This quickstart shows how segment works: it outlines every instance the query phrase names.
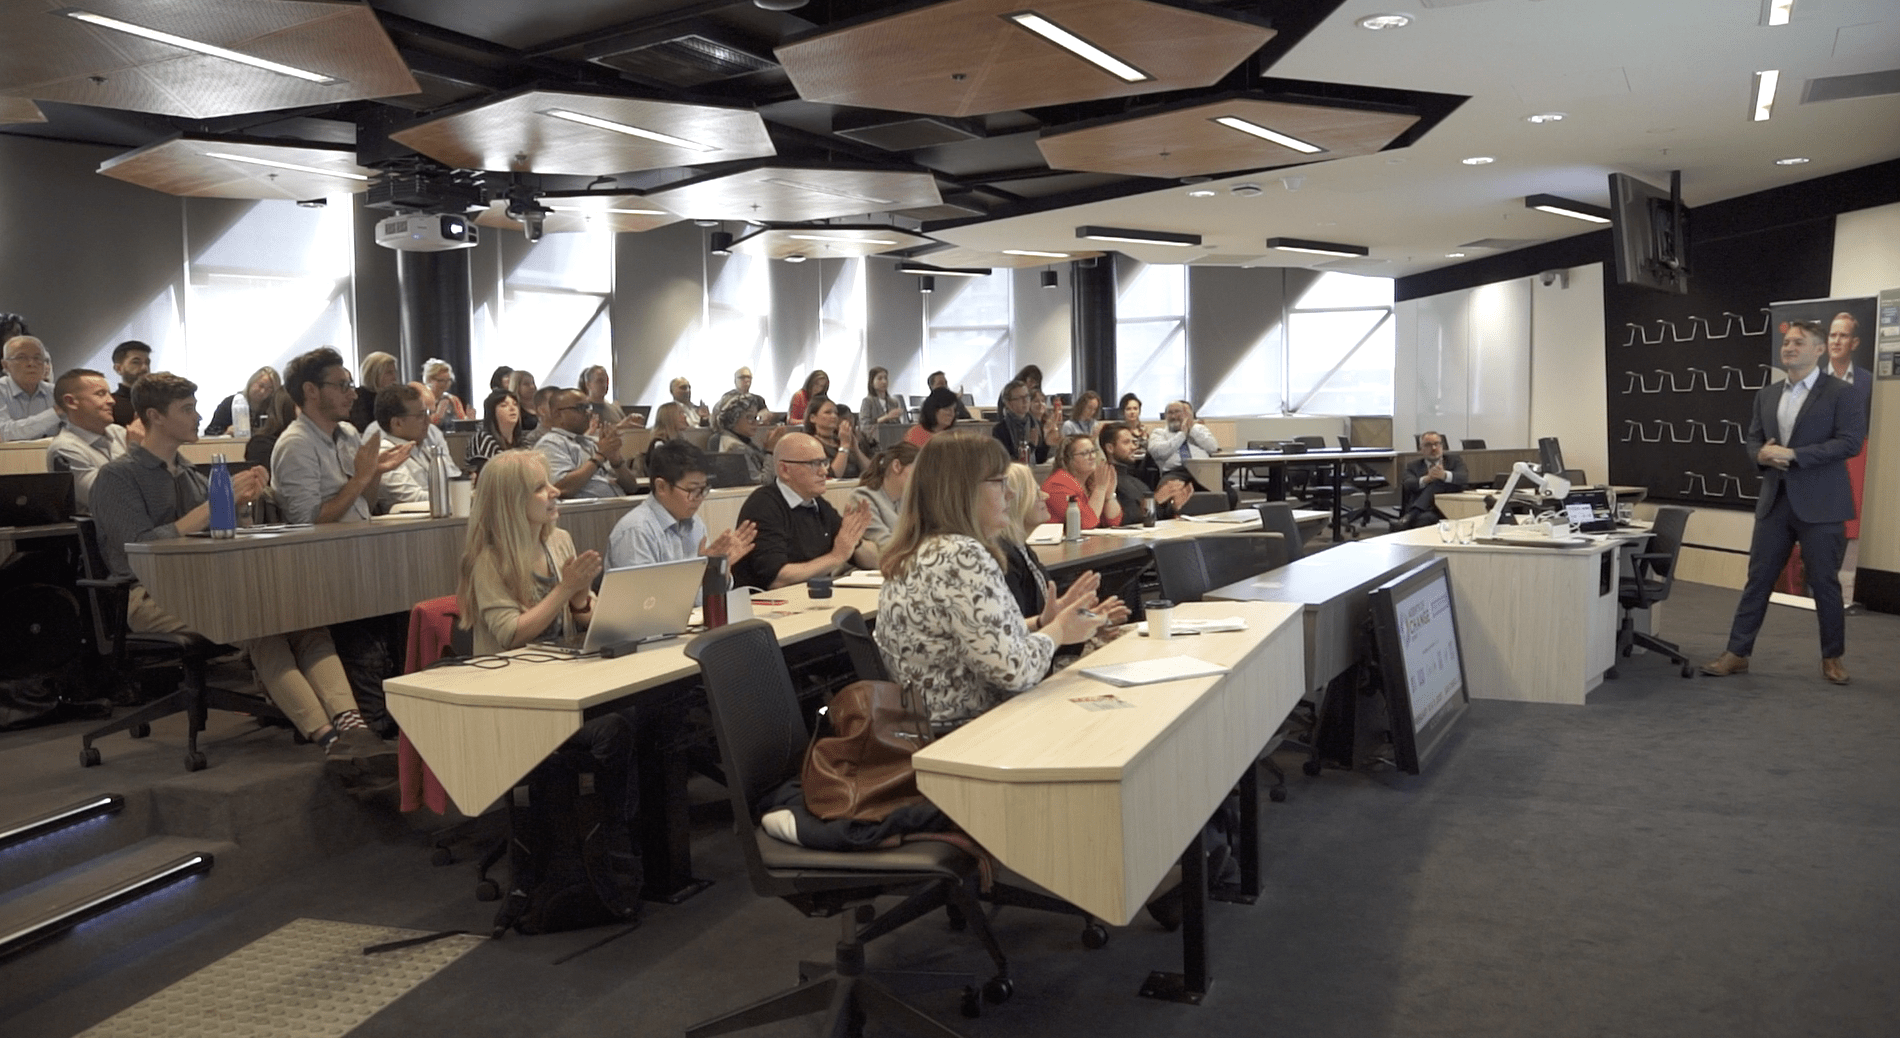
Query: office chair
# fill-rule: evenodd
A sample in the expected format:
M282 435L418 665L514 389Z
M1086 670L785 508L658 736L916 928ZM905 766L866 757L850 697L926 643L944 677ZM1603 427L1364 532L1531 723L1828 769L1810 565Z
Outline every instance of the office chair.
M1620 579L1618 601L1622 614L1617 637L1618 653L1628 658L1636 645L1663 655L1679 666L1682 678L1693 678L1696 672L1695 666L1681 651L1678 645L1650 634L1634 630L1633 610L1646 609L1669 598L1687 520L1693 509L1680 506L1663 506L1658 508L1652 524L1649 550L1630 556L1633 574Z
M1084 946L1092 950L1106 946L1109 935L1108 930L1085 910L1040 890L1022 886L1015 882L1004 883L1002 876L1028 883L1026 879L1002 869L988 894L982 895L982 899L996 905L1008 905L1080 917L1084 923L1080 937ZM876 644L860 612L849 606L840 608L832 614L832 623L839 631L857 679L887 681L892 679ZM956 905L947 906L953 929L963 930L965 922Z
M1387 479L1361 462L1354 462L1345 467L1340 489L1343 493L1348 487L1361 493L1363 498L1362 504L1344 517L1343 522L1346 527L1357 525L1362 528L1369 526L1371 521L1376 518L1386 522L1389 526L1399 520L1400 515L1390 510L1375 507L1372 502L1372 492L1391 486ZM1348 453L1354 449L1349 436L1338 436L1339 448Z
M1230 510L1231 500L1225 491L1192 491L1187 501L1180 506L1178 514L1184 516L1212 514Z
M231 652L231 647L215 644L194 633L138 633L129 631L127 617L129 594L137 580L112 577L104 560L93 519L75 516L80 540L84 578L76 582L89 596L98 653L109 658L115 673L123 673L177 668L183 671L178 689L82 736L81 767L95 767L103 761L94 741L123 730L136 739L149 736L151 722L180 712L188 713L186 771L202 771L209 763L198 747L197 738L206 726L208 710L215 709L251 715L263 723L290 724L281 710L264 698L206 685L209 660Z
M1285 502L1266 502L1257 506L1264 531L1281 534L1287 562L1297 561L1304 556L1303 540L1290 505Z
M962 986L964 1016L977 1016L981 1011L972 974L877 971L865 967L864 944L940 907L955 903L998 969L982 988L983 999L1000 1004L1013 993L1007 962L972 891L978 863L960 849L940 841L913 841L893 848L851 852L817 851L776 840L760 829L760 800L800 773L809 738L792 682L770 624L752 619L707 632L690 641L684 653L701 667L734 815L734 826L754 890L759 896L781 898L811 918L841 917L842 932L832 964L800 962L800 984L744 1007L708 1019L687 1029L688 1038L700 1038L828 1010L824 1034L841 1035L861 1029L867 1015L878 1014L915 1032L951 1037L957 1034L902 1000L898 993ZM878 915L872 899L890 894L906 899Z
M1277 490L1283 500L1285 493L1285 481L1283 476L1279 476L1280 468L1276 466L1259 466L1240 469L1239 490L1264 493L1272 497ZM1280 449L1278 441L1249 440L1246 448L1251 451L1272 451Z
M1482 438L1468 438L1466 439L1461 439L1461 450L1477 450L1486 449L1486 440Z
M1577 470L1567 469L1562 471L1561 476L1575 489L1590 486L1585 470Z

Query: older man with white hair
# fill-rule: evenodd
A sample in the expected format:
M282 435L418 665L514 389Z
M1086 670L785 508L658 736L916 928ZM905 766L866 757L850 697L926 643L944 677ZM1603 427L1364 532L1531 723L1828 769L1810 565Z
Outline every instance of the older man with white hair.
M36 440L51 437L58 431L61 421L52 389L50 353L39 338L28 335L19 335L5 341L3 354L5 374L0 377L0 441Z
M734 565L736 585L776 588L834 574L850 564L851 557L870 524L869 508L863 501L842 515L824 498L828 460L821 442L805 433L789 433L772 450L776 478L749 495L738 516L740 526L750 522L756 530L753 550Z

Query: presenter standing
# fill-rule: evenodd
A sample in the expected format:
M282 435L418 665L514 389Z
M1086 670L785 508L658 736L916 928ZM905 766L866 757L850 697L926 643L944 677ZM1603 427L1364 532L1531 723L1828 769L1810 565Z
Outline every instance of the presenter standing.
M1827 347L1827 336L1816 322L1790 322L1780 346L1786 381L1764 387L1755 398L1746 447L1762 474L1745 587L1734 618L1726 652L1701 668L1712 677L1743 673L1765 615L1774 582L1799 542L1819 624L1823 678L1840 686L1850 682L1844 664L1844 614L1839 572L1845 548L1845 523L1854 518L1855 509L1846 461L1859 453L1867 432L1867 409L1854 387L1820 370L1819 362Z

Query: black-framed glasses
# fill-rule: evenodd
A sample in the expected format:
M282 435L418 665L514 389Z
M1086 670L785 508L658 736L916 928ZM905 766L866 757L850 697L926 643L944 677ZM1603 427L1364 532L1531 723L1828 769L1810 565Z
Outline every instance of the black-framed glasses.
M675 484L671 485L672 490L682 494L690 500L699 500L704 498L712 488L711 482L691 487Z
M354 380L349 377L339 381L325 381L320 383L321 385L348 391L355 388Z

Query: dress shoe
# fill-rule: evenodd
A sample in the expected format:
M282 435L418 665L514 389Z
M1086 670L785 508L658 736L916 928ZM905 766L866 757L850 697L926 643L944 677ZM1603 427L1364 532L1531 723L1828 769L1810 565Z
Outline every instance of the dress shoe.
M1703 665L1700 669L1703 674L1711 676L1724 676L1747 673L1749 666L1748 658L1725 651L1716 659Z
M1822 665L1822 673L1825 679L1836 685L1849 685L1850 677L1845 669L1842 657L1823 658Z

